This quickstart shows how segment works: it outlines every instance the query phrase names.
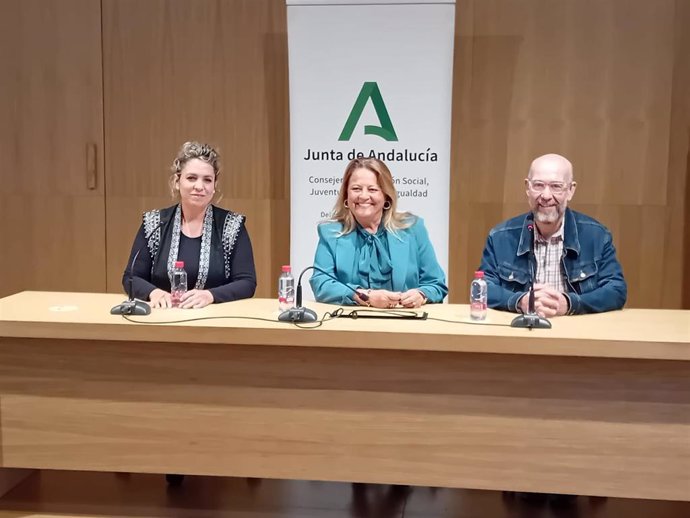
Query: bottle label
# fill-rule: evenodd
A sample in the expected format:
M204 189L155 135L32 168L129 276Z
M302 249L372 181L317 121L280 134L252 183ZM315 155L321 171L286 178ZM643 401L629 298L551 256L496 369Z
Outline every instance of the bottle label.
M477 321L482 321L486 319L487 313L487 303L480 300L473 300L470 304L470 319Z
M279 291L279 295L278 297L280 302L294 302L294 287L290 285L280 287L282 288Z
M181 289L176 289L171 291L171 299L172 307L179 307L181 301L181 297L183 296L186 291L187 290Z

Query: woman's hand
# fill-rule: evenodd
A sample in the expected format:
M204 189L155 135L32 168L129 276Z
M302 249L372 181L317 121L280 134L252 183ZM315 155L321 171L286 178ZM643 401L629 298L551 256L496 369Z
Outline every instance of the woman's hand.
M202 308L213 303L214 299L212 293L207 290L199 290L195 289L186 292L181 298L180 308L187 309L196 308L194 309Z
M368 301L364 301L358 296L356 296L356 301L362 305L368 305L372 307L383 309L396 307L400 302L401 293L397 292L393 292L386 290L358 290L368 294Z
M401 294L400 303L403 307L408 308L418 308L422 306L426 302L426 298L422 292L418 289L411 289Z
M161 289L156 288L150 293L149 298L150 303L152 308L171 308L172 306L171 294Z
M359 305L367 306L371 306L369 300L369 296L372 290L368 289L360 289L362 288L356 290L356 293L354 297L355 302Z

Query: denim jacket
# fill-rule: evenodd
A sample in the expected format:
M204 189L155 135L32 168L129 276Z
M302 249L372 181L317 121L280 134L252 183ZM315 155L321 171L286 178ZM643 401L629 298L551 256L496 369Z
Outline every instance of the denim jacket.
M567 297L569 301L568 314L578 314L603 312L622 308L626 301L627 289L620 264L617 259L610 232L596 220L567 208L564 217L564 243L561 264L566 277ZM527 213L503 222L490 231L483 254L481 267L488 285L488 306L495 309L519 312L518 304L521 297L527 293L536 268L531 250L532 231L527 227L533 224L533 214Z

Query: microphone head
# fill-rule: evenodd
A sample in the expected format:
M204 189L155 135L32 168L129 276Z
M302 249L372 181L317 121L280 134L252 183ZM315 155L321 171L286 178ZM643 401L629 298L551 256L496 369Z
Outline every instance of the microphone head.
M534 228L532 224L528 224L527 227L527 228L529 232L533 232Z

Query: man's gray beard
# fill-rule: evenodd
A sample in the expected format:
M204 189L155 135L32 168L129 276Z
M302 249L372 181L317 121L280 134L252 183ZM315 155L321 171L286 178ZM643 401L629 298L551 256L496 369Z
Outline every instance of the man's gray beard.
M539 212L538 208L533 211L534 218L536 222L549 224L556 223L559 219L563 213L560 209L560 206L555 208L557 209L548 213Z

